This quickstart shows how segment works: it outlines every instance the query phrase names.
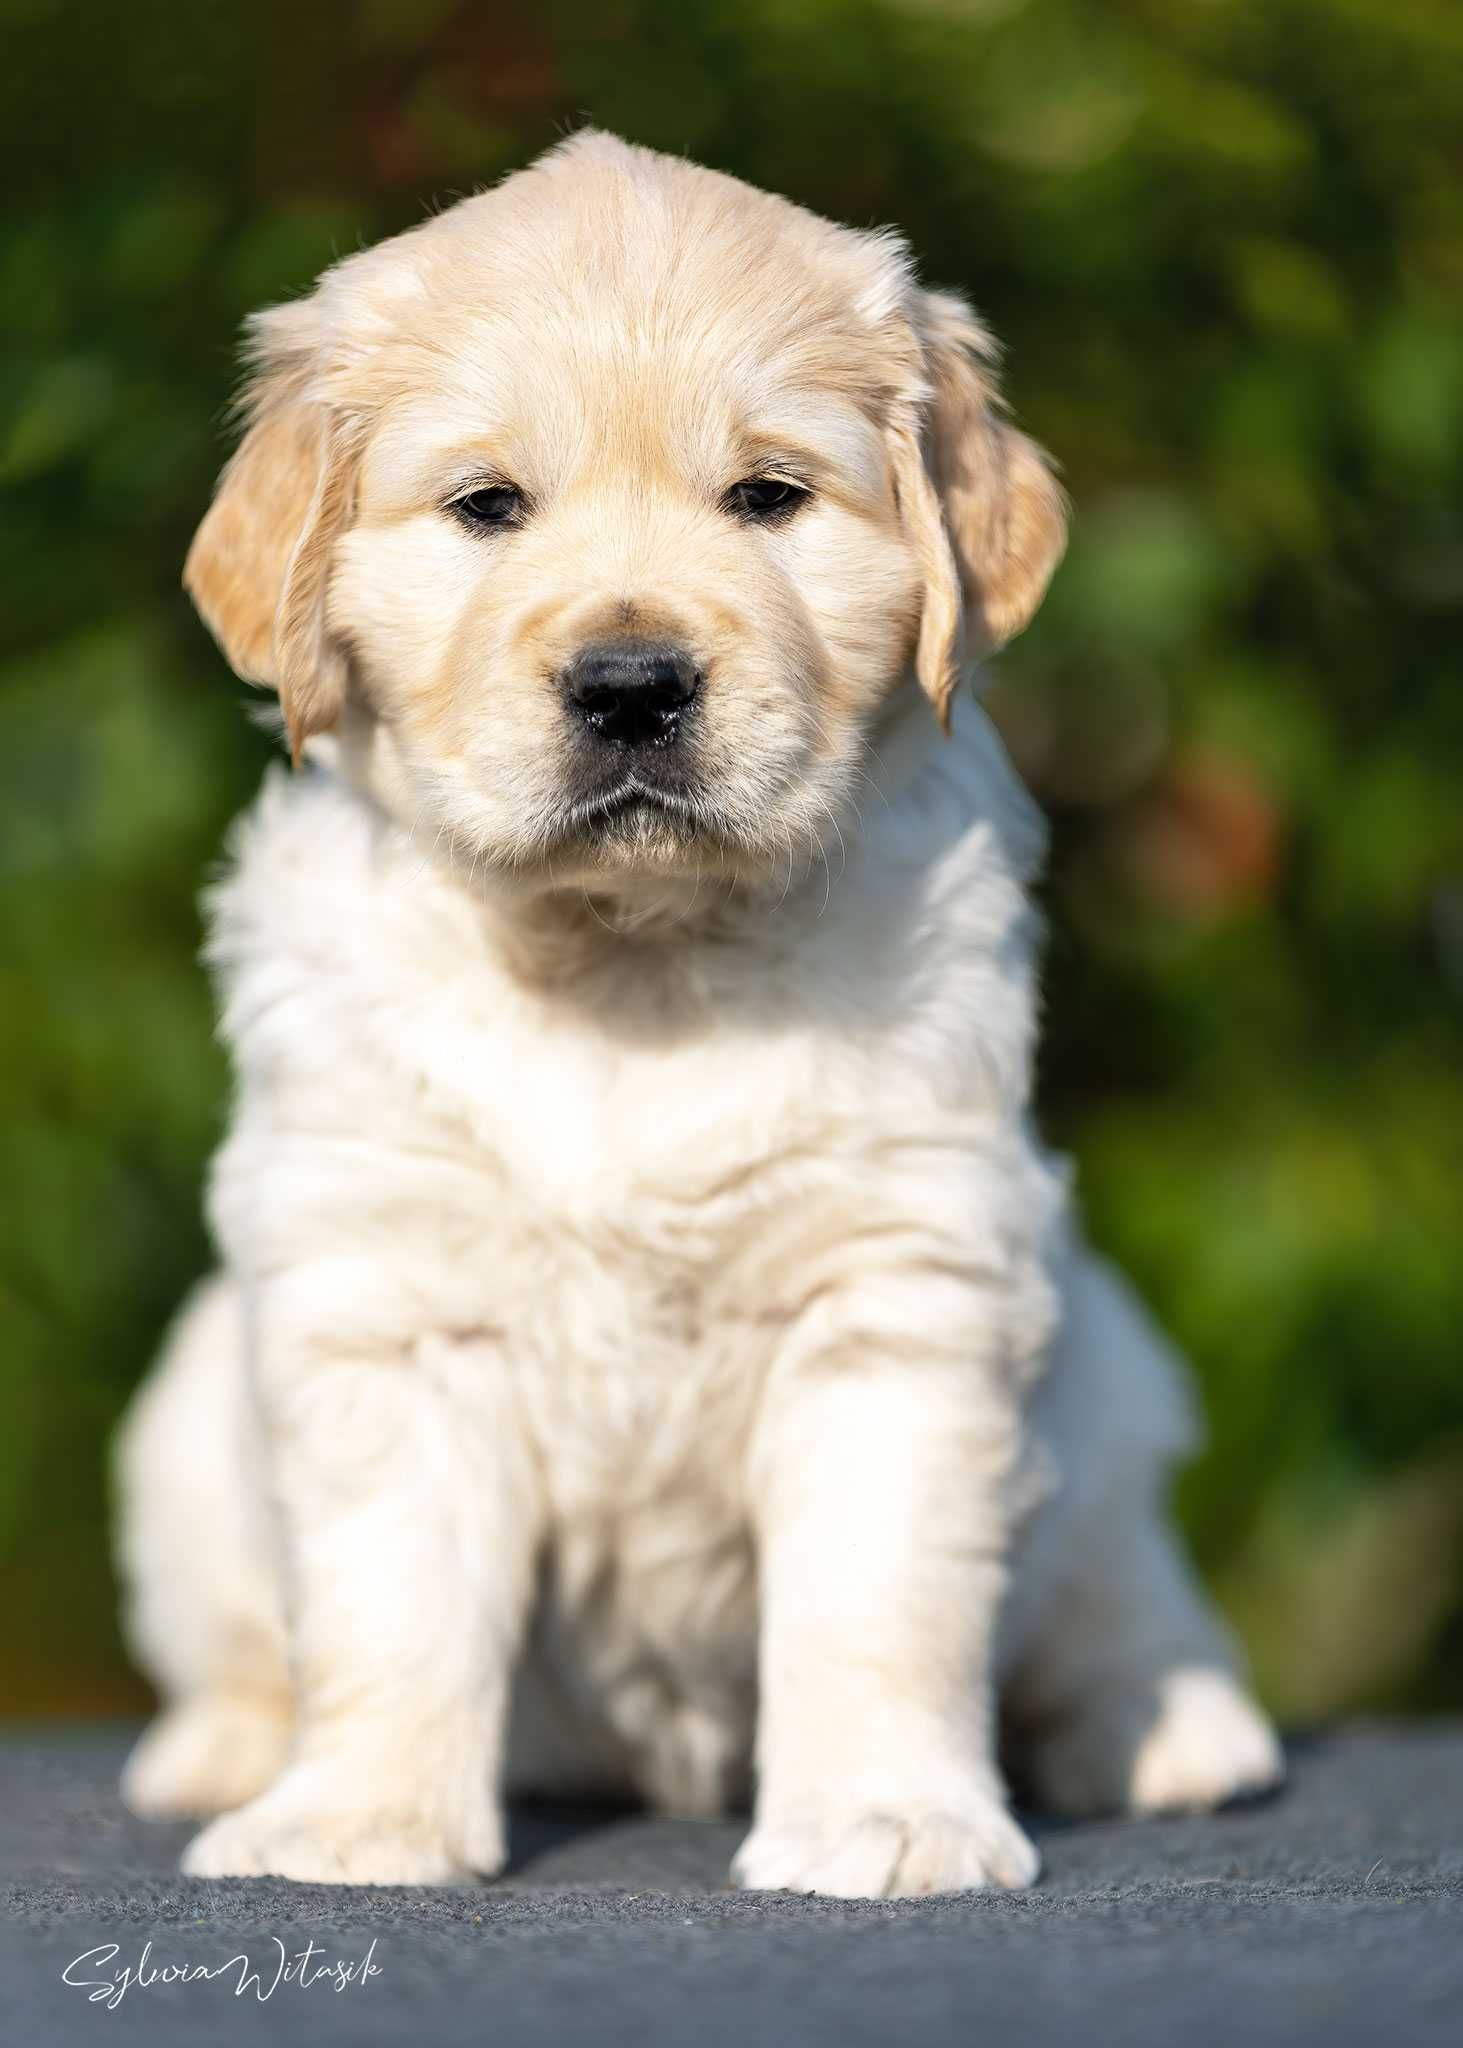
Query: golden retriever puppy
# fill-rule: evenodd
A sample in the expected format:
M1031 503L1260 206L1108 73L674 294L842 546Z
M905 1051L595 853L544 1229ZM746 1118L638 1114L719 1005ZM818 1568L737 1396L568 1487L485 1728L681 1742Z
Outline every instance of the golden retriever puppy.
M1161 1518L1162 1480L1189 1432L1177 1370L1131 1296L1077 1239L1062 1174L1029 1125L1040 824L975 702L951 707L962 668L1026 624L1063 548L1064 504L1044 456L1001 412L986 333L959 299L920 290L897 238L850 232L725 177L594 134L328 274L313 295L256 321L248 429L189 555L187 585L240 675L276 688L301 773L270 775L213 899L211 948L239 1090L210 1191L223 1268L187 1308L124 1433L122 1547L134 1644L167 1702L126 1768L137 1811L215 1815L185 1853L192 1874L435 1883L501 1867L503 1790L630 1793L687 1815L756 1800L739 1883L867 1897L1031 1882L1039 1859L1006 1804L998 1727L1035 1798L1075 1810L1204 1806L1274 1782L1279 1752Z

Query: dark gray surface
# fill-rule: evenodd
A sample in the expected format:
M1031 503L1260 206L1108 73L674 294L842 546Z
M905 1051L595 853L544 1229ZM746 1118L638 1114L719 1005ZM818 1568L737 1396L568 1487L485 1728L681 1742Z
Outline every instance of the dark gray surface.
M181 1880L174 1865L185 1831L131 1822L114 1796L127 1731L15 1732L0 1739L0 1834L6 1883L0 1937L0 2039L33 2048L87 2042L366 2044L418 2040L427 2048L693 2043L695 2048L786 2042L825 2048L987 2042L1030 2048L1303 2044L1463 2044L1463 1726L1359 1727L1297 1746L1290 1788L1274 1802L1213 1817L1037 1829L1048 1869L1035 1892L863 1905L731 1893L724 1881L738 1826L552 1814L519 1817L513 1873L493 1886L408 1891ZM243 1950L267 1983L276 1968L276 1938L291 1955L313 1940L325 1960L361 1958L373 1938L380 1976L342 1991L282 1983L266 2001L232 1995L237 1978L133 1988L112 2012L62 1982L62 1970L95 1944L117 1944L117 1958L72 1973L110 1976L152 1943L152 1961L219 1964Z

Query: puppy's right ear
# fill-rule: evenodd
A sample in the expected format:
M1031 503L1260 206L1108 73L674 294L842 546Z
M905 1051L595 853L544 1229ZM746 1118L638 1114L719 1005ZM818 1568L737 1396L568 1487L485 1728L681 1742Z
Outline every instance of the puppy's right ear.
M1024 628L1034 614L1066 543L1066 501L1048 457L1004 415L996 384L994 343L963 300L949 293L916 292L910 324L919 350L921 394L916 425L908 407L893 423L894 472L906 528L925 568L925 593L916 656L916 672L947 730L950 707L963 663L998 648Z
M260 315L252 325L251 351L259 368L245 407L249 423L244 439L223 472L213 502L192 543L184 569L184 586L237 674L278 691L296 763L306 738L334 726L345 698L345 656L326 631L325 602L335 543L350 517L354 468L345 427L311 391L317 343L314 313L308 301Z

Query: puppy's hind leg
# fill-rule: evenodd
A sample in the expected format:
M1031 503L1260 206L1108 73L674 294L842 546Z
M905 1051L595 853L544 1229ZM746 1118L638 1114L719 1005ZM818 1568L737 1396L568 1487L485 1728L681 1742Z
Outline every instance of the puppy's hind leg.
M1247 1693L1217 1619L1211 1615L1154 1503L1145 1508L1128 1505L1082 1538L1092 1553L1085 1578L1054 1617L1054 1629L1017 1681L1015 1718L1018 1737L1026 1724L1019 1780L1043 1808L1074 1815L1121 1811L1140 1813L1207 1809L1275 1785L1284 1773L1280 1749L1270 1725Z
M1105 1483L1068 1518L1058 1512L1044 1565L1054 1592L1016 1666L1008 1697L1013 1733L1022 1746L1018 1776L1039 1805L1070 1814L1206 1809L1274 1786L1284 1773L1276 1735L1242 1682L1236 1651L1184 1558L1162 1510L1165 1469L1186 1431L1174 1360L1123 1281L1096 1261L1079 1257L1068 1281L1065 1327L1057 1367L1068 1383L1053 1390L1068 1409L1058 1432L1079 1461L1096 1458L1106 1463Z
M126 1591L125 1626L134 1655L162 1694L163 1706L128 1758L121 1783L125 1802L144 1817L205 1817L239 1805L267 1787L283 1764L291 1729L283 1618L245 1375L242 1303L233 1284L221 1274L203 1283L184 1307L157 1363L125 1419L117 1444L118 1560Z

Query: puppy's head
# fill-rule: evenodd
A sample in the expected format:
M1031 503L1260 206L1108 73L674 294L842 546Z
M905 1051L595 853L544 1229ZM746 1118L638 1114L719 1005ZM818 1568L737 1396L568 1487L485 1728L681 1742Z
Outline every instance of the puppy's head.
M856 776L863 740L881 702L911 665L944 720L963 659L1007 640L1033 613L1063 545L1062 497L1039 450L1001 417L988 337L960 300L918 290L896 239L850 232L720 175L587 133L502 185L329 272L311 297L255 321L248 430L191 549L185 580L238 673L278 689L295 750L357 702L387 735L407 797L424 823L487 861L569 877L724 866L747 874L812 845Z

